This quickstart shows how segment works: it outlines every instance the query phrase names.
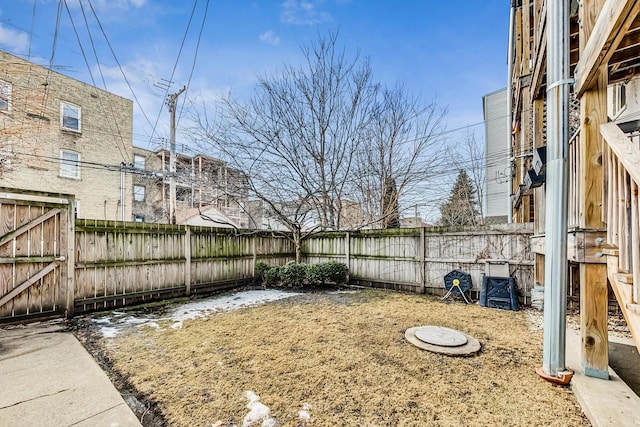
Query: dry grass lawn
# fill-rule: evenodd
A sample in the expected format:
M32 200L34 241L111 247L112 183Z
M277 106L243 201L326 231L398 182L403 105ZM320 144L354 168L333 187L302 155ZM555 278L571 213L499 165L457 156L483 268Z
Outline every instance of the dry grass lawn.
M170 426L240 426L250 424L247 391L253 391L270 410L271 423L259 421L252 425L315 426L589 426L570 389L552 385L536 376L534 369L542 362L542 332L531 329L526 312L510 312L436 300L430 297L369 290L352 293L310 293L280 301L185 322L181 329L144 327L104 341L104 349L114 368L134 387L157 405ZM404 340L406 328L423 325L439 325L461 330L481 341L482 351L477 357L453 358L421 350ZM254 410L265 409L259 405Z

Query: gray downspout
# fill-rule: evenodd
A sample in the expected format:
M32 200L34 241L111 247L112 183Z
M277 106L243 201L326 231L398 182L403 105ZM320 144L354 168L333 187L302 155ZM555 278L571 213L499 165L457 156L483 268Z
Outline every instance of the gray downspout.
M566 337L566 302L568 266L567 257L568 169L567 165L569 88L573 81L569 79L569 2L565 0L547 0L547 146L546 183L545 266L543 372L546 376L558 378L568 375L565 367Z
M511 140L513 120L513 87L512 89L513 81L513 59L514 53L513 38L515 10L515 0L512 0L511 3L509 25L508 48L508 68L507 91L507 140L509 152L511 150ZM513 190L513 177L511 171L509 171L509 196L507 213L508 211L508 224L512 223L513 213L513 202L510 195ZM513 156L511 156L512 159L510 163L513 162Z
M125 215L125 205L126 189L125 184L126 186L126 181L125 174L126 166L125 162L121 162L120 169L120 201L121 219L123 222L126 220Z

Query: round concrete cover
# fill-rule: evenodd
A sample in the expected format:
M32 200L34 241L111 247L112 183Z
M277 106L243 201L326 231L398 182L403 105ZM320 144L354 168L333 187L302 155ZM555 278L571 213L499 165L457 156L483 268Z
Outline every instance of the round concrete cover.
M425 328L433 328L433 326L420 326L418 327L411 327L405 331L405 337L408 342L424 350L442 354L449 356L467 357L475 355L479 353L481 349L481 344L473 337L460 331L450 330L462 335L466 339L466 343L456 346L438 345L427 342L419 338L418 335L425 336L420 331ZM440 342L459 342L460 340L456 334L450 334L455 338L447 340L440 340ZM427 332L427 339L431 339L429 337ZM440 328L444 330L449 328Z
M415 332L415 336L420 340L427 343L439 346L454 347L465 345L468 341L465 335L453 329L437 326L426 326L418 328Z

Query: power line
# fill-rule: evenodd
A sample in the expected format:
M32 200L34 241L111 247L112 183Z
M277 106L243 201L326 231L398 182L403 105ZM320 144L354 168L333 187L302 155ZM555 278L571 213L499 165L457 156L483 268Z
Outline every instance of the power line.
M151 122L137 96L131 85L117 56L108 38L100 20L99 19L91 1L92 0L88 0L89 5L104 38L115 61L118 66L119 70L123 77L135 101L144 117L149 125L152 126Z
M33 8L32 13L32 18L31 27L29 33L29 45L27 57L27 60L30 61L31 55L32 44L34 32L36 13L37 0L34 0Z
M199 50L201 39L205 25L206 20L210 1L207 0L201 25L197 40L194 56L187 84L186 85L186 92L180 109L180 113L178 119L178 126L182 116L186 99L186 94L188 92L195 68Z
M197 6L198 0L195 0L191 13L179 50L169 79L169 83L166 88L164 95L165 100L168 95L171 83L172 83L186 40L191 23ZM156 130L162 111L164 104L161 104L158 113L157 117L152 129L151 138L153 138L155 134Z
M61 0L63 1L73 29L83 58L92 83L94 87L97 87L92 71L78 32L74 21L66 0ZM129 160L127 155L125 155L126 151L126 147L124 147L124 141L121 135L119 135L123 146L125 150L124 153L118 142L116 138L116 146L122 158L125 162ZM100 104L104 111L104 106L100 97L99 100ZM93 45L93 41L91 38L91 43L95 53L95 46ZM96 55L96 62L97 60L97 53ZM119 134L119 129L117 129L117 130Z

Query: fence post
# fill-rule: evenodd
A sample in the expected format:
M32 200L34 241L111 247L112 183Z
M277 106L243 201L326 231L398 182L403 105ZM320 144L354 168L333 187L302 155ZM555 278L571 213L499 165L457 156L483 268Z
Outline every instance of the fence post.
M348 268L347 279L347 284L349 284L350 274L351 269L350 264L350 233L347 231L345 234L345 264L346 264Z
M66 285L67 289L66 308L66 317L68 318L72 317L74 313L75 287L75 199L70 197L66 213L66 221L61 221L61 233L66 234L66 259L61 262L66 262Z
M189 225L185 225L185 258L185 293L188 297L190 295L191 283L191 231Z
M421 289L420 293L424 294L426 291L426 285L425 262L425 253L426 247L425 249L426 241L425 232L425 228L423 225L420 229L419 257L418 258L419 262L420 274L419 276L421 281Z

